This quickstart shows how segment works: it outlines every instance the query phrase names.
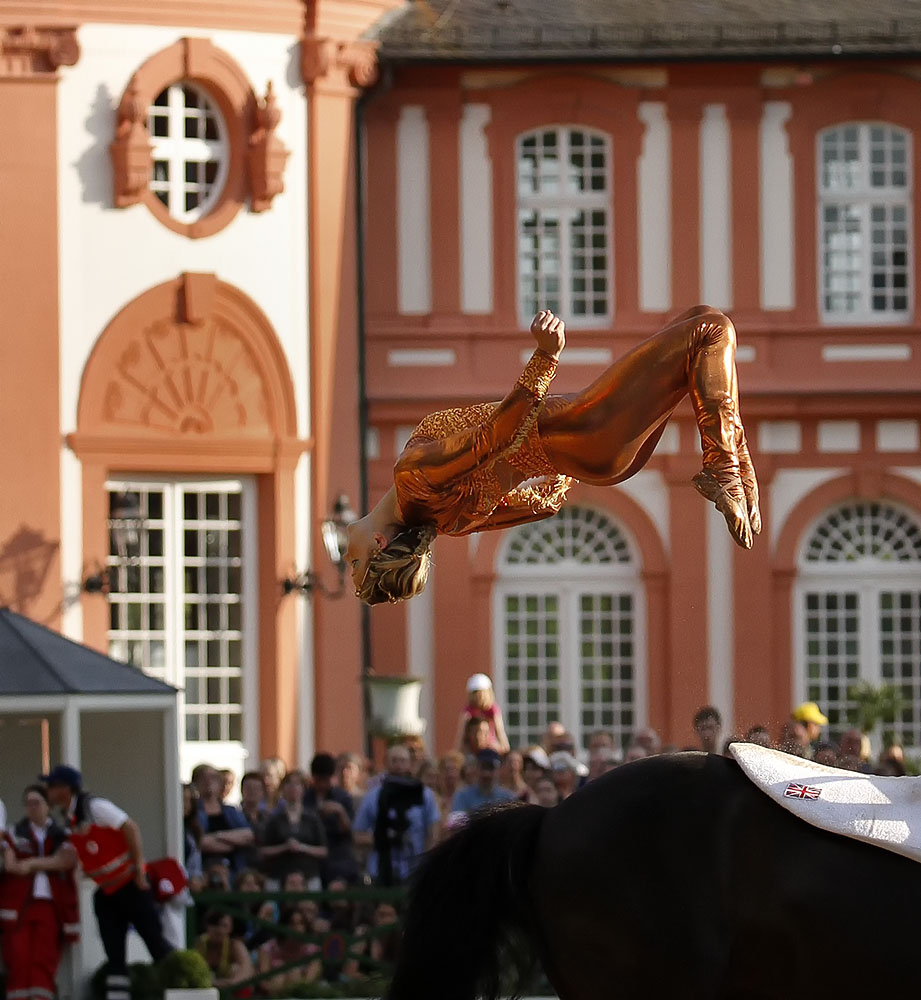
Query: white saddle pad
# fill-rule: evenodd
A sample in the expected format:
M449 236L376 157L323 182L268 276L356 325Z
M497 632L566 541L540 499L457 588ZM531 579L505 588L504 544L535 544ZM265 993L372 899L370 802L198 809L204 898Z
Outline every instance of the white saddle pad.
M730 751L745 773L761 790L794 815L824 830L865 841L921 862L921 777L898 777L867 775L826 766L772 749L746 743L733 743Z

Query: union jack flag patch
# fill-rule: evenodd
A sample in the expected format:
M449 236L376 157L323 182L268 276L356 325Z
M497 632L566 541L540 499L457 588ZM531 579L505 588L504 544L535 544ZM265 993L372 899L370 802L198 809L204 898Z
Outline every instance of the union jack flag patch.
M784 796L797 798L814 800L819 798L821 794L821 788L792 782L789 783L784 791Z

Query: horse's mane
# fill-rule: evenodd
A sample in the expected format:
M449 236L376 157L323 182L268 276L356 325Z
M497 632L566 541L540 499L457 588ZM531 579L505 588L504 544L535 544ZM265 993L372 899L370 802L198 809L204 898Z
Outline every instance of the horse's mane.
M429 853L413 879L404 927L401 955L386 1000L429 1000L435 992L441 1000L487 1000L520 995L527 988L537 960L525 926L529 918L526 882L540 825L547 811L541 807L516 804L497 807L477 815Z

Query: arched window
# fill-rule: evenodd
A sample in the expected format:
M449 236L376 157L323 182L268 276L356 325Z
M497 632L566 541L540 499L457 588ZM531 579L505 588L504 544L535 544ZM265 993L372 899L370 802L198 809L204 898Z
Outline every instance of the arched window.
M911 305L911 271L912 241L910 224L912 199L911 138L909 131L881 123L852 123L823 130L818 137L818 181L821 311L827 323L900 323L909 321Z
M249 197L252 212L264 212L284 189L283 177L287 153L276 132L282 114L270 80L263 99L257 98L249 79L234 58L204 38L180 38L136 67L118 103L115 140L110 144L114 203L120 209L142 202L167 229L193 239L211 236L228 226Z
M227 127L220 110L203 89L188 82L179 82L166 87L155 98L148 112L148 126L152 149L152 172L150 188L167 209L173 218L184 223L196 221L209 211L218 200L226 180L229 156Z
M550 721L560 720L582 746L596 729L609 730L622 745L639 725L646 723L643 610L639 570L631 545L621 530L605 515L589 508L567 507L553 518L511 530L502 550L494 607L497 685L512 747L538 742Z
M518 247L519 307L521 323L526 324L537 310L545 307L562 314L571 326L600 326L612 317L612 247L610 141L603 133L572 127L548 127L521 135L517 142Z
M808 536L801 552L798 581L797 698L817 701L829 718L833 738L849 726L850 689L859 682L898 687L904 703L895 725L886 727L905 746L921 747L921 521L916 514L887 503L854 501L826 513Z

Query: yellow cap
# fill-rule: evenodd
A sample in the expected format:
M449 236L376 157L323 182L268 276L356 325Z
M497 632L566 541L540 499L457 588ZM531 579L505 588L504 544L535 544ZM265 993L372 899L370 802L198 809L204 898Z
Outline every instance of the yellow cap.
M805 702L798 706L794 711L792 715L794 720L805 723L815 723L821 726L827 725L829 720L820 710L816 702Z

